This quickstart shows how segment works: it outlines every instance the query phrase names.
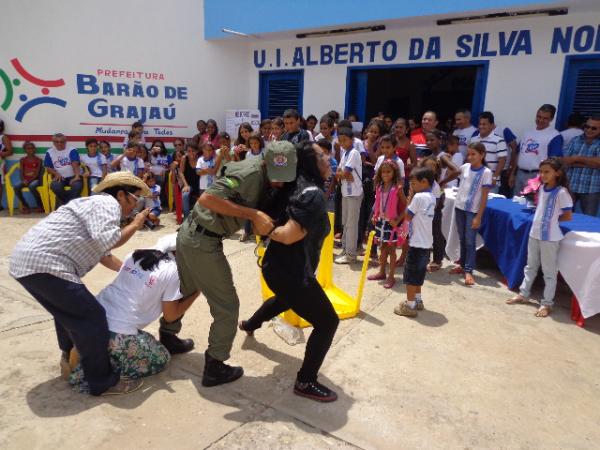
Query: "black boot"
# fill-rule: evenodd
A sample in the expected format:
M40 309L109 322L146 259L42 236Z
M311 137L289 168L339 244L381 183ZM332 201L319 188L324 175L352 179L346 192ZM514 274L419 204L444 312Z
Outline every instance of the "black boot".
M181 339L175 334L159 331L160 342L166 347L170 354L176 354L185 353L191 351L194 347L194 341L191 339Z
M210 387L235 381L243 375L243 369L240 367L230 366L212 357L205 351L205 363L202 382L202 385L206 387Z

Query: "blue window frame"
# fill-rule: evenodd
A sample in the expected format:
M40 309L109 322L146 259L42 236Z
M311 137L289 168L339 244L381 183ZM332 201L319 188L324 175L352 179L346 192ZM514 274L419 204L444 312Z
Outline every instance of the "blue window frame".
M345 107L345 118L350 114L356 114L360 122L366 120L368 76L370 70L392 69L402 69L452 67L472 67L476 69L476 73L471 107L472 117L477 117L484 109L489 63L488 61L472 61L468 62L448 62L417 64L385 65L350 67L347 70L347 83Z
M566 125L568 117L572 112L578 112L585 116L600 115L600 56L597 54L593 55L576 55L566 56L557 116L555 124L558 129L563 129Z
M303 92L304 70L285 70L283 71L263 71L259 72L259 109L263 119L281 116L286 109L296 109L302 116L303 104Z

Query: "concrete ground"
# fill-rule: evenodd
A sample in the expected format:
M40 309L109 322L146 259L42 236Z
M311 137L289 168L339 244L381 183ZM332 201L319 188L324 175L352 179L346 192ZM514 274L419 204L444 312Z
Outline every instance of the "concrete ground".
M480 257L479 286L469 289L445 270L428 276L423 290L426 309L414 320L393 315L392 309L405 295L400 281L391 292L372 282L367 283L359 317L342 321L322 370L321 381L337 390L340 400L331 404L321 404L295 396L290 389L304 353L304 345L288 346L267 326L257 332L254 339L237 334L231 361L244 367L245 377L229 385L212 388L201 387L203 352L211 319L206 303L200 298L185 317L182 335L196 340L196 350L189 354L176 356L162 374L146 379L143 390L121 397L96 398L74 393L58 376L59 353L50 316L7 274L8 257L16 241L41 216L2 216L0 243L0 351L4 356L0 371L0 449L93 448L251 449L258 448L330 449L345 448L386 449L423 448L600 448L600 318L589 319L585 329L577 328L569 318L569 292L563 285L559 293L558 307L549 319L534 318L534 305L507 306L503 303L509 294L490 258ZM241 317L248 317L261 302L253 245L232 239L224 242L241 302ZM119 256L154 243L159 236L176 230L171 216L166 216L167 227L155 232L140 232L123 248L114 252ZM359 268L335 266L337 285L354 294L358 283ZM83 279L94 293L111 281L113 273L99 266ZM157 323L148 327L156 333Z

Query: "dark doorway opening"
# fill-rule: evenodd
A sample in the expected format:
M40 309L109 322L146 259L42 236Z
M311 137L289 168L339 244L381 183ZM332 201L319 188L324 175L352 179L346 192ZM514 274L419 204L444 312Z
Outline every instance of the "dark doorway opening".
M483 110L487 72L487 64L445 64L441 63L437 65L365 68L349 68L347 104L346 114L355 113L361 121L367 122L381 111L393 118L402 117L420 119L425 110L435 110L441 127L448 118L453 118L455 111L462 108L471 109L474 118Z

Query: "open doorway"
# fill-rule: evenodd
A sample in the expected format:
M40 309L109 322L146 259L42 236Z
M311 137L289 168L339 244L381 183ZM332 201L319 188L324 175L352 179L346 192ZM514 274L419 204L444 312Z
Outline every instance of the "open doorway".
M441 127L454 116L455 110L463 108L471 109L474 118L483 110L487 73L487 62L469 64L459 63L444 63L419 65L363 67L349 68L346 104L346 115L353 113L357 115L360 121L365 122L382 111L393 118L401 117L413 117L419 119L425 110L436 110Z

